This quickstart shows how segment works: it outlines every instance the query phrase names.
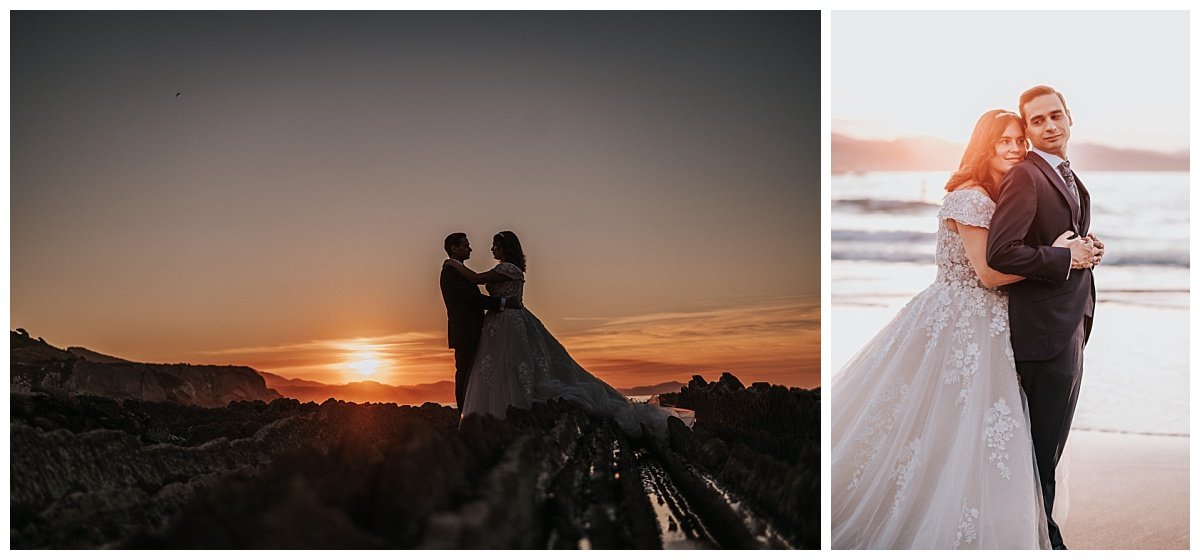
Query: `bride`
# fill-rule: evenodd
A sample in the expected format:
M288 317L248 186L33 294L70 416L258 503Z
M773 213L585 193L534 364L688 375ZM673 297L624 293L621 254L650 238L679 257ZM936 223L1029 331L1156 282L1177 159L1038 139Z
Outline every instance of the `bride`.
M832 380L832 548L907 549L973 548L997 549L1050 548L1023 392L1018 383L1009 336L1007 296L1000 286L1024 280L989 268L985 257L988 229L1001 176L1027 154L1023 119L1012 112L992 109L978 119L959 168L950 178L938 221L935 282L911 300L888 325L836 373ZM1053 245L1070 248L1081 243L1066 232Z
M676 411L652 405L631 403L625 396L581 367L527 307L487 313L484 319L478 351L472 367L463 404L463 416L486 413L504 419L508 406L529 409L532 403L562 398L579 406L592 416L614 419L627 434L639 438L642 434L642 424L646 424L652 435L665 436L667 416L680 415ZM475 284L485 284L490 296L509 298L523 297L526 261L519 239L512 231L503 231L493 236L492 255L500 263L487 272L476 273L457 260L449 259L445 262Z

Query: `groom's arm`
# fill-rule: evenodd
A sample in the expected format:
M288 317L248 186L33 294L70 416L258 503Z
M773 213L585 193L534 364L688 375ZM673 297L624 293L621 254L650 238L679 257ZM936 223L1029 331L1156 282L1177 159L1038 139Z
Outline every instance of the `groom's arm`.
M485 310L500 310L503 298L483 295L476 286L470 283L455 270L448 266L444 266L441 273L440 283L443 291L448 297L456 301ZM514 305L507 305L509 309Z
M1071 250L1063 247L1054 247L1047 245L1028 245L1024 240L1028 233L1037 209L1037 192L1029 169L1019 166L1012 169L1001 180L997 205L990 224L987 252L987 262L990 267L1000 272L1022 276L1028 279L1053 284L1062 284L1067 280L1071 266Z

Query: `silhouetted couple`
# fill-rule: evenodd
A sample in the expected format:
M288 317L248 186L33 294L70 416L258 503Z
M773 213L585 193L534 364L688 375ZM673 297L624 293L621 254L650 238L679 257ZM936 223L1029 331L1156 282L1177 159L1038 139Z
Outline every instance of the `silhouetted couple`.
M509 230L493 235L491 251L498 264L486 272L476 273L464 265L473 251L465 233L452 233L445 239L444 248L449 257L443 264L440 281L443 298L447 309L449 346L455 350L456 376L456 402L463 417L474 414L488 414L505 419L508 406L527 409L534 403L561 398L577 405L594 417L614 419L626 433L636 437L642 435L641 425L645 424L657 435L666 435L666 417L672 414L668 409L650 405L632 403L623 395L582 368L522 302L526 267L526 260L519 238ZM479 293L478 284L485 284L489 295Z
M935 281L915 298L832 378L832 525L833 548L1065 548L1060 531L1051 514L1057 493L1055 472L1069 432L1082 378L1083 349L1091 328L1095 297L1092 267L1100 263L1104 246L1090 234L1090 195L1066 159L1072 119L1063 96L1048 86L1037 86L1019 96L1019 114L999 109L986 112L977 122L959 168L951 177L938 219Z

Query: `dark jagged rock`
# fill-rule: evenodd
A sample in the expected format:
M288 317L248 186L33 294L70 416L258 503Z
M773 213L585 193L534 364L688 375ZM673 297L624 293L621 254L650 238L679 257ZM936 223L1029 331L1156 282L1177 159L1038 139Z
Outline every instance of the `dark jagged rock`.
M672 487L672 519L660 518L649 498L642 464L648 440L630 440L611 420L596 420L564 400L540 403L528 410L509 409L507 419L473 416L460 421L457 410L436 405L356 404L330 399L320 404L293 400L236 401L214 408L67 394L18 394L11 395L12 489L10 541L13 548L580 548L658 548L671 525L686 529L699 547L772 547L751 536L743 514L699 473L708 470L716 479L745 478L745 486L727 485L779 525L793 522L786 508L792 492L808 491L792 482L793 465L717 436L699 423L694 432L672 423L671 448L660 447L672 472L659 471L658 488ZM707 383L692 390L725 393L724 405L760 389L734 391ZM773 501L756 493L771 487L786 494ZM705 416L715 423L725 413L711 406ZM49 346L25 346L44 353ZM48 353L51 359L79 359Z
M293 400L281 399L279 406L274 404L235 402L223 408L206 408L179 405L167 402L119 401L88 395L50 394L37 393L28 395L14 394L10 398L12 419L48 431L63 429L76 433L99 429L118 430L137 437L144 443L171 443L184 446L195 446L218 438L239 439L253 436L262 427L276 420L297 414L316 405L303 405Z
M800 548L820 548L820 404L819 389L807 390L757 383L746 389L732 374L725 373L718 383L693 383L676 395L664 396L676 406L695 410L697 421L691 430L675 418L668 423L670 447L687 461L709 473L727 489L744 499L755 512L775 521L775 530L794 546Z
M745 387L737 377L728 372L723 372L720 377L716 385L720 388L725 390L736 391L745 389Z
M717 383L694 382L675 395L664 395L663 402L695 411L697 420L696 428L707 432L728 442L739 442L759 452L765 453L791 463L799 461L804 449L812 445L819 446L820 432L820 406L818 390L792 389L783 386L758 384L747 390L736 377L726 371Z
M159 444L147 445L133 435L117 430L97 429L77 434L63 429L46 432L18 421L12 424L11 484L12 544L16 548L57 547L95 547L123 537L122 526L159 526L190 498L190 489L212 482L206 476L266 463L272 455L306 438L315 426L292 417L268 425L250 438L232 441L222 438L192 448ZM81 525L98 531L79 535L73 530Z

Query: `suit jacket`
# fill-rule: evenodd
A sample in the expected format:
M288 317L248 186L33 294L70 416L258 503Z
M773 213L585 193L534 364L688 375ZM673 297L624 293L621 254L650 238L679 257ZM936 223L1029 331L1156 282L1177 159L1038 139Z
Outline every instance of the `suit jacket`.
M500 298L482 295L477 286L466 279L459 272L449 265L443 265L440 278L440 286L448 317L448 344L450 348L472 347L478 343L482 327L485 310L498 310L500 305Z
M1093 316L1095 291L1091 269L1070 270L1071 257L1068 249L1051 247L1057 237L1068 229L1085 236L1090 226L1090 196L1082 181L1075 175L1080 199L1076 201L1057 172L1038 154L1031 152L1026 159L1009 170L1001 181L996 209L989 228L987 258L989 266L1001 272L1023 276L1027 279L1008 286L1011 339L1016 361L1035 361L1051 359L1063 350L1084 316Z

